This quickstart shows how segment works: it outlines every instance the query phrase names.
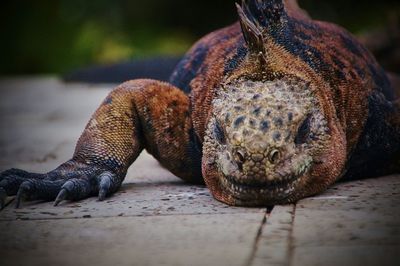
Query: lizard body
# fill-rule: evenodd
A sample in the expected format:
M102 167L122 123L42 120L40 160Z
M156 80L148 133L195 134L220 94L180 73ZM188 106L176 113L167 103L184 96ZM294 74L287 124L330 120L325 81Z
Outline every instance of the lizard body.
M111 92L92 117L79 140L72 159L46 174L35 174L12 168L0 175L0 198L17 194L17 206L23 197L55 200L55 205L64 199L75 200L97 195L101 201L120 187L128 168L144 148L153 155L163 166L182 179L192 182L205 182L216 199L231 205L254 206L287 203L321 192L340 178L356 178L381 175L400 171L400 113L399 106L400 92L392 88L386 74L369 52L345 30L333 24L313 20L292 1L271 0L267 1L249 0L238 6L239 22L205 36L195 44L177 66L168 83L151 80L134 80L123 83Z

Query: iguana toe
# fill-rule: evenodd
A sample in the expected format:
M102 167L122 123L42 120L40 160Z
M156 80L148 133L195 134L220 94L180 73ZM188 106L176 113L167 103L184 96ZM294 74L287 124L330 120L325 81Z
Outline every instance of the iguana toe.
M107 195L111 192L111 188L113 187L113 176L110 172L106 172L101 175L100 175L98 179L99 181L99 190L98 199L99 201L103 201Z
M20 204L23 199L36 200L34 199L45 200L50 200L54 199L60 189L62 185L65 181L63 180L55 180L33 179L28 179L22 183L19 187L16 198L16 208L19 208Z

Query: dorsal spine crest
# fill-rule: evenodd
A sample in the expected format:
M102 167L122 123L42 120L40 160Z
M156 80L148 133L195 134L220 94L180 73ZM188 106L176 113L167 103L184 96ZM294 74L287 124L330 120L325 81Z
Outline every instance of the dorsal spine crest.
M261 0L243 0L241 5L236 4L238 12L240 24L242 29L243 36L251 54L252 54L258 57L261 64L265 64L266 60L265 57L267 53L265 49L265 44L268 36L268 32L274 30L282 24L282 20L286 15L284 4L282 0L269 0L265 1Z

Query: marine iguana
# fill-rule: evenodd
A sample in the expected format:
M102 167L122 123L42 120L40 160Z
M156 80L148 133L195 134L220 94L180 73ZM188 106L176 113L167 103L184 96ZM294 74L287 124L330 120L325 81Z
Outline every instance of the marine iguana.
M11 169L1 173L0 190L2 206L6 195L16 195L16 205L20 206L21 198L55 200L55 206L63 200L77 200L97 195L100 201L119 189L129 167L144 148L166 168L186 181L206 184L216 199L230 205L257 206L289 203L321 192L341 177L356 178L388 174L400 171L400 91L393 89L385 73L371 54L348 32L336 25L311 19L297 7L296 1L268 0L246 0L238 7L239 22L209 34L196 43L177 66L168 83L152 80L131 80L120 85L109 94L91 118L78 142L73 158L47 174L35 174L16 169Z

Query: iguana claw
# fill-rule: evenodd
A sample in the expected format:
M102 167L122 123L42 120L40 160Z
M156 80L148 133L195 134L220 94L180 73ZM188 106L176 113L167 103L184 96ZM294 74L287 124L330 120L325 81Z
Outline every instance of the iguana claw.
M68 191L64 188L62 189L61 189L55 200L53 205L56 206L58 206L59 203L67 198L68 194Z
M106 172L99 176L99 190L98 199L99 201L103 201L105 199L106 195L110 193L110 189L112 186L112 175L110 172Z
M5 206L5 201L7 197L7 195L6 191L2 188L0 188L0 210L2 210Z
M28 192L32 190L32 185L30 181L24 181L20 186L17 193L16 200L15 208L19 208L20 206L21 200L27 196L28 196Z

